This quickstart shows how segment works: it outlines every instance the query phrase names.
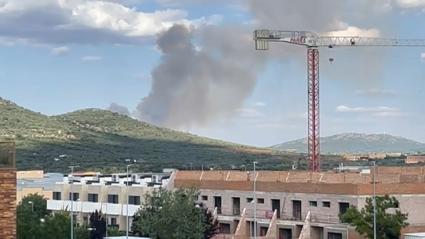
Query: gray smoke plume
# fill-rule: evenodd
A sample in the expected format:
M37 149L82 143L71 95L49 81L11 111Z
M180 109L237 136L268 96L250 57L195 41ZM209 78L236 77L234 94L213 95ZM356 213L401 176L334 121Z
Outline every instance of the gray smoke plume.
M107 107L107 110L120 114L128 116L130 116L130 112L126 106L119 105L115 103L111 103L109 107Z
M195 31L180 25L175 25L168 30L160 34L157 41L157 47L162 53L161 63L152 72L152 88L150 93L137 107L134 116L154 124L175 128L194 125L206 125L210 119L233 114L235 109L241 106L244 100L251 95L256 84L257 74L265 62L257 64L253 61L253 51L251 34L247 36L242 32L233 31L229 36L235 38L231 45L222 34L215 38L218 42L213 46L221 46L227 49L212 48L198 51L192 41ZM208 50L216 50L215 55ZM260 57L259 62L262 62Z
M212 119L233 115L236 109L241 107L245 99L251 95L257 82L257 77L264 69L269 60L278 60L282 62L302 61L306 65L306 48L283 44L271 44L271 51L255 51L252 36L252 30L260 28L283 30L311 30L320 33L331 31L340 30L342 17L349 15L346 7L349 0L328 0L324 1L304 0L291 1L287 0L269 0L265 1L251 0L242 0L245 7L250 10L255 19L254 23L245 25L207 26L197 30L179 25L175 25L158 36L157 47L163 53L160 63L152 72L152 88L150 94L141 101L133 113L134 117L154 124L174 128L189 127L195 125L204 126ZM338 75L338 77L357 80L370 72L371 64L376 71L376 58L373 62L365 60L357 62L350 62L353 72ZM358 7L367 11L367 1L362 0ZM200 42L201 50L197 50L193 42L194 38ZM305 78L305 70L299 75Z

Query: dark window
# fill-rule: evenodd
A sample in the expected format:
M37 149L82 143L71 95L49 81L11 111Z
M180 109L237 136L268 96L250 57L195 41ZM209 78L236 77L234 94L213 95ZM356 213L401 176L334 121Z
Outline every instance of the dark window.
M203 195L202 198L203 201L208 201L208 196Z
M328 239L342 239L342 234L340 233L328 233Z
M231 233L231 229L230 224L226 223L220 223L220 233L223 234L229 234Z
M311 207L317 207L317 201L311 201L309 202L310 206Z
M258 204L264 204L264 198L258 198L257 201Z
M117 218L112 218L114 217L110 218L110 225L113 226L117 225Z
M221 197L217 196L214 196L214 207L217 208L217 213L220 214L221 214L222 210L222 201Z
M293 205L293 217L296 219L301 220L302 216L302 206L301 201L298 200L294 200L292 201Z
M345 213L349 208L349 203L341 202L339 204L339 212L341 215Z
M331 205L330 202L324 201L323 203L322 201L322 206L325 207L330 208Z
M53 192L53 200L61 200L61 192Z
M260 227L260 236L266 236L268 229L268 227Z
M253 198L247 198L247 203L251 203L253 200Z
M292 239L292 230L290 229L279 229L279 239Z
M129 204L132 205L140 205L140 196L129 196Z
M77 201L79 198L79 193L73 193L73 194L72 196L70 192L69 195L69 200ZM72 197L73 195L73 199Z
M118 195L108 195L108 203L117 204L118 204Z
M240 202L240 198L236 197L232 197L233 205L233 215L240 215L241 213L240 211L241 207Z
M98 202L98 194L90 194L89 192L88 197L88 201L91 202Z
M280 218L281 217L281 213L280 200L278 199L272 199L271 201L272 207L273 214L275 210L277 213L277 218Z

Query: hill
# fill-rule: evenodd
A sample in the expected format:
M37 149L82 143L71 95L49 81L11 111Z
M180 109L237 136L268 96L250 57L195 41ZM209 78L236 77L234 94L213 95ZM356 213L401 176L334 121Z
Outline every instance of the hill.
M347 153L351 154L358 153L391 153L400 152L404 153L422 151L425 149L425 144L401 137L384 134L368 134L346 133L344 134L339 134L321 138L321 151L324 153ZM307 139L304 138L272 146L269 148L279 150L295 150L298 152L306 152L307 148Z
M164 168L171 168L188 169L192 166L198 169L202 166L226 169L243 165L251 166L253 161L259 161L259 168L281 170L290 168L294 161L306 157L299 154L290 154L269 149L240 145L228 142L201 137L191 134L172 130L148 124L123 115L100 109L87 109L56 116L46 116L21 107L12 102L0 98L0 141L15 141L17 146L17 168L21 170L38 168L46 171L67 172L70 165L78 165L81 169L94 169L108 171L122 170L126 164L125 159L137 160L133 165L136 170L155 171ZM333 167L338 164L340 158L332 157L325 157L324 167Z

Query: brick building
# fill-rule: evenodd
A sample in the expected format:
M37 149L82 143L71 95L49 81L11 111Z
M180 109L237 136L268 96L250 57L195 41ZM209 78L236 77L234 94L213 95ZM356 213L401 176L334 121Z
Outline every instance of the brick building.
M405 163L408 164L424 163L425 161L425 155L419 156L421 155L410 155L412 156L407 156L405 160Z
M257 204L256 216L257 220L257 234L263 238L274 239L299 238L308 213L310 215L308 221L309 227L308 238L327 238L331 239L362 238L351 228L339 221L339 214L345 212L349 206L353 205L359 208L364 207L367 197L371 197L373 193L373 168L354 173L350 172L342 173L326 172L320 173L298 172L294 171L284 172L258 171L255 176L252 172L229 171L179 171L173 174L170 181L173 188L197 186L201 192L200 200L204 201L209 208L215 208L223 235L218 238L234 238L243 239L248 237L253 231L253 199L253 179L256 178ZM422 211L417 209L425 206L425 169L421 167L378 167L376 171L376 195L383 195L387 194L397 197L400 203L398 208L404 213L409 213L408 220L411 225L402 232L425 232L425 216Z
M16 239L16 180L15 157L15 143L8 143L0 142L0 209L0 239Z

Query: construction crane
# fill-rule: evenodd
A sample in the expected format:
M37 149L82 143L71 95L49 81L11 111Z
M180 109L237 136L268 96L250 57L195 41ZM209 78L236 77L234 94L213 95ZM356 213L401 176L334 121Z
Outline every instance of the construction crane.
M319 52L318 48L323 47L331 48L338 47L394 47L398 46L415 47L421 47L425 46L425 39L397 39L381 38L365 37L321 36L309 31L286 31L261 29L254 31L255 46L256 50L269 50L269 42L277 42L303 46L307 48L308 87L308 160L309 170L313 172L320 171L321 167L320 148L320 128L319 123L320 119L319 108Z

